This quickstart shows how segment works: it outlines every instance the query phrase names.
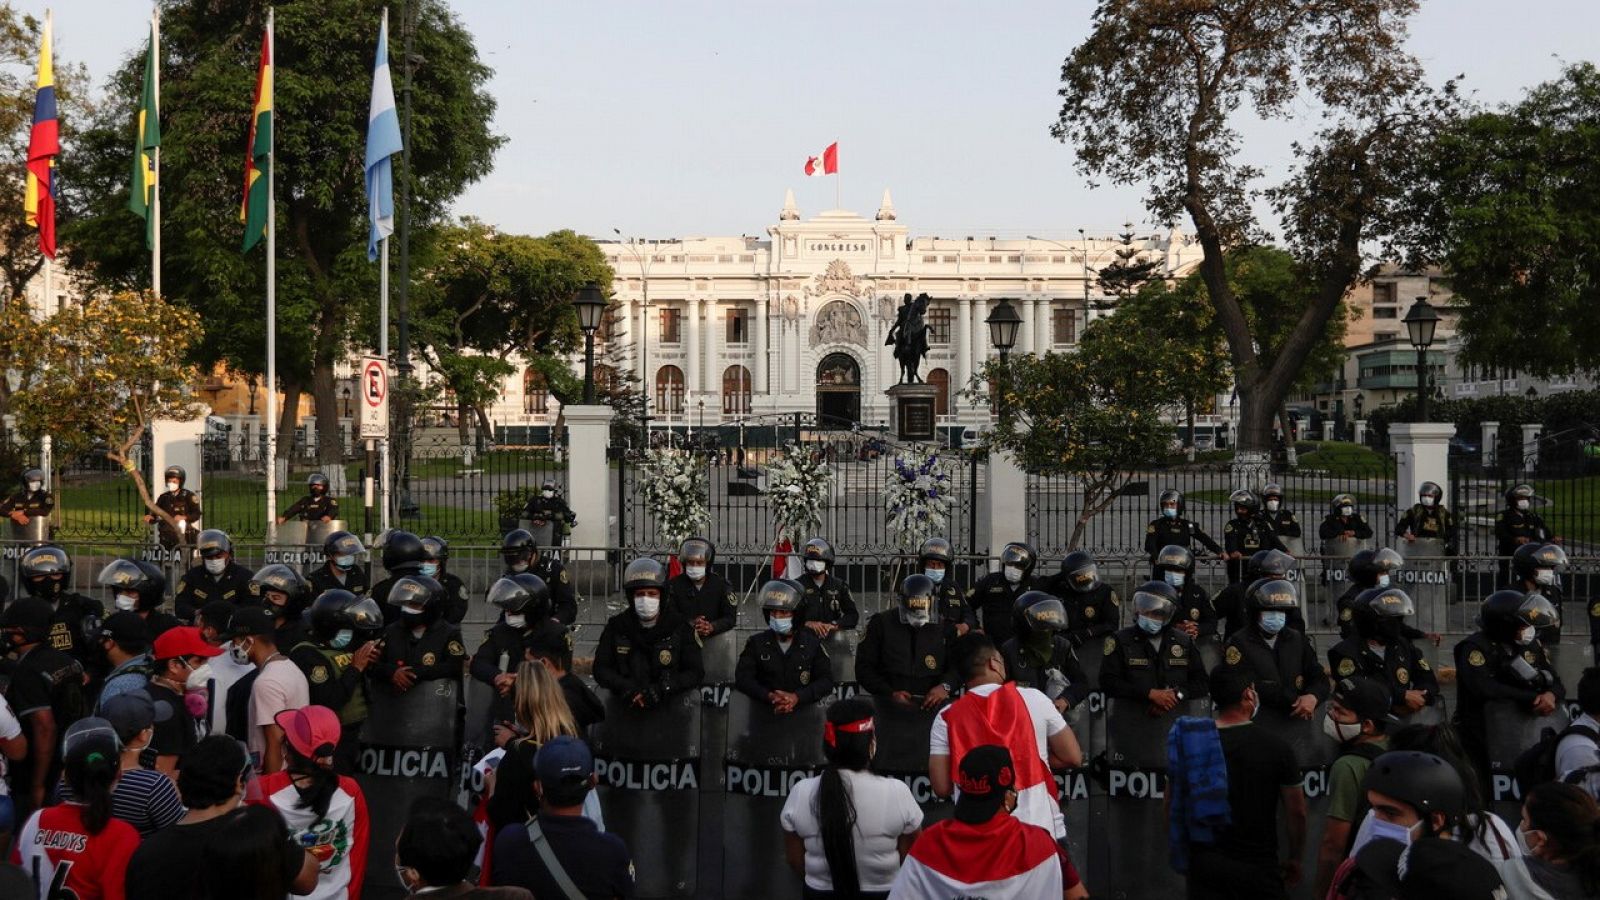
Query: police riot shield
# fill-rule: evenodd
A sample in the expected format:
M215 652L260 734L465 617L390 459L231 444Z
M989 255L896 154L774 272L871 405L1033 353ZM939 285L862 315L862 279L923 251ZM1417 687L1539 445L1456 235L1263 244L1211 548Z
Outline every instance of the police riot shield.
M732 696L738 694L732 683L743 636L734 629L704 639L702 646L703 679L700 690L701 704L701 737L702 757L706 762L701 769L699 822L700 828L700 869L709 872L722 871L723 834L728 834L723 821L724 793L724 768L717 763L724 757L731 733L728 722L728 705Z
M281 563L299 568L303 560L307 542L308 523L297 520L291 520L276 526L276 541L266 549L266 563Z
M549 548L557 546L559 542L556 539L556 523L549 520L538 521L527 519L519 519L519 527L528 531L532 535L536 545L541 548Z
M1396 574L1397 586L1405 590L1413 601L1416 609L1414 624L1424 632L1437 633L1447 631L1448 594L1450 587L1450 569L1443 542L1435 538L1418 538L1410 541L1398 538L1394 549L1406 559L1405 565Z
M1322 725L1326 712L1326 704L1317 706L1309 719L1299 719L1279 711L1264 709L1256 716L1255 725L1263 731L1275 735L1291 747L1301 775L1301 782L1308 808L1307 831L1301 863L1303 873L1315 873L1317 856L1325 823L1328 804L1327 783L1328 768L1337 756L1339 746L1323 733ZM1285 824L1280 821L1280 846L1288 847ZM1291 890L1291 896L1301 897L1310 885L1302 884L1299 894Z
M1096 862L1096 843L1102 856L1104 841L1096 839L1103 834L1108 816L1105 790L1090 777L1089 768L1085 767L1053 770L1059 804L1066 824L1068 849L1075 866L1086 879L1090 871L1103 872L1103 860ZM1106 736L1105 695L1096 688L1077 705L1068 708L1062 715L1078 740L1085 761L1092 761L1106 753ZM1080 661L1090 684L1097 684L1103 654L1080 654ZM1096 879L1093 884L1105 884L1104 879Z
M493 747L494 708L497 689L471 676L464 680L465 709L463 739L465 765L472 765Z
M1288 553L1297 558L1304 557L1306 553L1305 540L1301 537L1286 537L1280 536L1279 539Z
M723 896L786 900L801 897L800 883L784 864L784 837L777 824L790 791L800 780L817 774L825 764L822 737L828 700L797 708L793 713L777 714L765 705L736 690L727 707L729 742L724 762L724 834L738 849L723 856Z
M1353 538L1338 537L1322 542L1321 548L1323 569L1319 581L1321 589L1315 596L1308 590L1305 595L1308 607L1313 599L1319 604L1321 617L1331 622L1336 622L1335 601L1349 586L1347 570L1349 559L1358 551L1370 548L1370 541Z
M461 684L458 678L421 681L405 693L383 685L370 690L370 711L361 731L361 748L355 777L367 801L370 845L375 848L392 848L415 800L427 796L456 801L460 779ZM397 897L406 895L391 865L368 865L365 880L366 896Z
M859 636L853 630L839 629L831 633L823 642L825 650L829 656L835 688L835 697L842 699L856 695L859 691L855 670L855 654Z
M1581 638L1569 635L1562 644L1543 644L1548 661L1567 690L1567 702L1573 717L1581 713L1576 712L1577 686L1584 670L1600 664L1593 644L1586 642ZM1573 605L1563 609L1563 618L1577 614L1577 622L1582 623L1582 613L1587 612L1595 619L1600 619L1600 599L1593 599L1583 606ZM1591 613L1586 609L1587 605L1595 608Z
M1213 670L1221 661L1223 637L1214 633L1210 634L1202 634L1195 640L1196 650L1207 672Z
M1164 805L1167 783L1166 739L1169 731L1179 716L1209 716L1209 702L1202 699L1185 700L1165 716L1151 716L1146 702L1114 699L1107 701L1108 814L1104 872L1121 897L1183 896L1185 880L1167 864L1165 849L1168 845Z
M950 816L951 803L933 794L927 771L931 728L936 711L926 711L916 707L903 705L888 697L873 696L877 750L872 769L879 774L901 780L909 786L916 801L923 810L925 826Z
M608 829L619 835L630 849L637 873L636 890L640 898L672 898L696 896L698 839L700 764L701 750L701 695L697 690L675 693L655 709L641 709L614 695L606 697L606 719L597 727L594 744L599 797Z
M1491 700L1484 703L1485 741L1490 771L1489 775L1492 792L1492 810L1510 822L1519 821L1522 792L1514 777L1514 768L1517 757L1540 740L1544 729L1548 728L1558 732L1566 728L1570 721L1566 710L1559 705L1551 715L1537 716L1525 705L1508 700Z
M336 532L349 530L347 521L340 519L335 519L327 522L317 521L303 523L306 527L303 553L300 560L303 572L308 573L326 562L323 546L328 536Z
M46 516L30 517L25 524L18 524L13 521L8 520L8 531L7 536L9 540L30 543L42 543L48 541L49 518Z

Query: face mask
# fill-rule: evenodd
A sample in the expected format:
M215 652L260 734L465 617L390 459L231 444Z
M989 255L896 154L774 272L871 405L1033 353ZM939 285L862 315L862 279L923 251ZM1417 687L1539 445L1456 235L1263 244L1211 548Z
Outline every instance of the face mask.
M550 499L554 497L554 492L549 490L541 491L541 496L546 499Z
M348 647L354 636L353 629L340 629L330 641L330 645L335 649L343 649Z
M1274 500L1267 500L1265 504L1266 508L1269 512L1277 512L1280 506L1280 501Z
M520 631L528 626L528 617L520 613L506 613L506 624Z
M1516 508L1519 510L1527 510L1529 507L1529 501L1526 499L1520 499L1516 501Z
M137 595L120 593L115 595L114 604L117 610L122 611L136 611L138 608L138 599Z
M170 481L166 483L167 490L170 492L177 492L180 488L180 484L174 481Z
M1167 583L1174 587L1182 587L1185 581L1186 573L1169 571L1164 573L1164 578Z
M438 563L422 563L419 568L419 573L423 576L430 578L436 576L438 569Z
M1014 585L1020 583L1023 578L1023 571L1020 567L1008 565L1003 567L1003 576L1008 583Z
M1348 517L1352 515L1354 511L1352 506L1340 506L1340 516Z
M1169 518L1175 518L1178 513L1177 509L1174 507L1163 507L1161 511L1162 516Z
M410 617L419 617L423 615L425 610L421 608L409 606L402 606L401 611L402 615Z
M27 484L27 490L31 493L35 493L41 490L42 486L42 482L38 481L29 481Z
M804 565L807 572L814 574L818 574L823 573L826 569L826 562L819 560L807 560Z
M214 576L222 574L226 569L228 560L222 557L206 559L203 562L205 569L208 573Z
M396 864L395 869L397 880L404 888L408 892L413 891L411 879L407 875L413 871L410 867L403 866Z
M1390 576L1386 573L1381 573L1376 576L1376 586L1382 588L1387 588L1390 584Z
M526 572L530 565L524 561L520 561L515 563L511 564L510 568L512 572L520 574Z
M1517 838L1518 844L1525 856L1536 856L1536 849L1529 845L1528 832L1519 827L1517 829Z
M1556 572L1552 569L1537 569L1535 575L1535 583L1541 585L1547 586L1552 585L1556 582Z
M342 570L349 570L353 568L355 563L355 557L352 555L342 555L334 558L334 566Z
M1517 643L1524 645L1531 644L1534 640L1536 636L1536 629L1532 626L1526 626L1518 632L1517 639Z
M1252 720L1256 719L1261 709L1261 706L1258 695L1253 702L1250 718Z
M661 600L658 596L641 596L634 597L633 602L634 609L639 618L644 621L652 621L656 619L659 613Z
M250 640L242 644L230 644L228 650L231 660L238 665L250 665L251 661L249 656Z
M1420 504L1424 507L1433 507L1435 500L1432 495L1426 495L1421 497L1420 498Z
M930 616L928 612L924 610L909 610L906 614L906 622L913 627L922 627L928 624L930 620Z
M64 591L64 582L53 578L46 578L38 581L29 580L27 584L27 591L31 596L49 599L53 599Z
M1360 722L1349 724L1341 723L1325 715L1323 723L1323 731L1326 736L1341 744L1354 740L1361 734L1361 726Z
M209 663L205 663L191 671L185 682L185 689L191 692L198 691L204 693L212 676L212 671Z
M1157 620L1141 616L1137 618L1138 626L1147 634L1152 635L1159 634L1165 624Z
M945 574L945 569L925 569L923 574L936 584L941 584Z
M703 565L697 565L693 566L685 566L685 574L692 580L697 582L702 580L706 577L707 571L707 567Z
M1283 611L1268 611L1261 613L1260 624L1261 630L1268 635L1276 635L1286 626L1287 614Z
M793 618L782 618L774 616L769 619L769 628L776 634L780 636L787 636L792 632L793 624Z

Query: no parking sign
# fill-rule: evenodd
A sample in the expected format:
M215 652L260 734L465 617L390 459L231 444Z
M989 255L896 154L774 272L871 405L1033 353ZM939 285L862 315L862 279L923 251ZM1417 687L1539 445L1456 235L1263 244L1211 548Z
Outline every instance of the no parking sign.
M388 437L389 416L388 411L388 400L389 390L387 364L383 359L375 357L363 357L358 382L361 401L359 405L359 435L361 439L384 439Z

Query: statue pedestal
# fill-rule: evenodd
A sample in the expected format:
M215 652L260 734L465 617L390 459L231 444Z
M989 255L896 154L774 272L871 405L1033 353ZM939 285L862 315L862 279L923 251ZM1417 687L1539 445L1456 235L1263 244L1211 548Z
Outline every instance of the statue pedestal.
M938 389L935 385L923 384L899 384L889 388L886 392L891 398L891 426L898 440L932 442L935 438L935 405Z

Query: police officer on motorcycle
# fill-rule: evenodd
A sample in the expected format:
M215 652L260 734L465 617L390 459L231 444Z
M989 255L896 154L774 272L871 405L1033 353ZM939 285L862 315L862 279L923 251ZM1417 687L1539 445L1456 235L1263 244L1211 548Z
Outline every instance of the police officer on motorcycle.
M698 689L705 675L699 645L688 622L664 602L667 569L657 561L646 557L631 561L623 572L623 590L630 607L609 618L598 641L593 674L598 684L629 705L641 709L654 709L676 694Z
M1067 636L1070 623L1069 611L1057 597L1038 590L1025 593L1018 600L1022 629L1000 647L1008 677L1022 687L1031 687L1041 691L1063 712L1082 703L1091 691L1092 687Z
M322 555L327 558L311 575L311 589L319 598L324 591L347 591L359 597L365 596L369 588L367 567L360 564L361 554L368 552L359 538L347 531L336 531L322 540Z
M1251 619L1249 625L1231 634L1224 643L1223 660L1226 666L1249 667L1262 707L1295 718L1309 720L1317 708L1329 695L1330 687L1314 646L1306 635L1288 625L1289 615L1299 607L1295 585L1285 579L1257 580L1250 589L1245 603Z
M177 618L186 623L192 623L199 608L212 601L220 600L237 604L251 599L249 585L252 575L251 570L235 562L233 545L227 533L219 529L205 529L198 534L196 549L202 563L189 568L179 581L174 594L174 605Z
M145 514L144 522L157 525L159 541L165 549L171 550L180 543L193 544L201 515L201 504L197 495L185 487L186 471L180 466L168 466L164 473L166 490L156 498L155 505L175 520L176 528L164 519L152 514Z
M294 503L277 518L277 524L282 524L297 514L302 522L328 522L339 518L339 502L330 492L330 480L324 473L316 472L307 477L307 485L308 493Z
M565 625L571 626L577 618L577 601L570 577L560 560L549 554L541 554L533 535L524 528L511 530L503 539L501 553L507 567L505 574L512 575L530 571L540 577L550 589L554 617Z
M999 557L1001 571L985 574L968 593L968 602L977 612L981 620L983 630L998 647L1016 632L1015 612L1017 599L1028 591L1034 589L1032 574L1037 566L1038 554L1029 544L1022 542L1010 542L1002 547Z
M771 580L761 590L761 606L768 628L748 638L740 655L735 672L735 687L757 702L770 705L774 713L786 714L827 697L834 689L830 660L818 636L808 629L795 627L795 615L802 602L802 594L792 581Z
M292 647L287 655L305 675L309 690L310 702L337 711L343 729L334 756L334 768L341 774L354 775L359 752L361 728L369 713L365 673L380 656L379 638L383 627L382 615L374 600L343 589L331 589L321 593L311 605L309 638Z
M1145 703L1149 716L1160 716L1169 713L1182 701L1206 696L1209 690L1207 673L1197 654L1194 640L1184 631L1174 627L1178 599L1177 590L1165 582L1150 581L1136 590L1131 599L1136 623L1105 638L1100 675L1100 687L1109 698Z

